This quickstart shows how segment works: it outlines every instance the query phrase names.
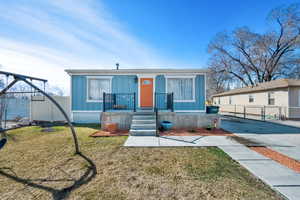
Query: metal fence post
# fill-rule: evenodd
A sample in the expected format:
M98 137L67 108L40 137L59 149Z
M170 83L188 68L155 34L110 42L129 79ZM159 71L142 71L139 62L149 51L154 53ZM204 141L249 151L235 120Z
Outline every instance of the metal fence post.
M134 102L133 100L134 104L134 112L136 112L136 93L134 92L133 94L134 98Z
M283 119L282 118L282 114L281 107L279 107L279 120Z
M263 114L264 116L264 111L262 110L264 110L262 106L261 111L261 120L264 120Z
M264 106L264 114L263 112L264 117L264 121L266 121L266 106Z
M103 94L103 112L105 112L105 96L106 96L104 91Z
M234 106L234 115L236 118L236 103Z
M244 120L246 117L246 106L244 106Z
M110 106L110 109L114 108L115 105L118 105L118 103L117 103L117 94L115 93L110 95L111 95L113 99L112 99L112 101L111 101L111 106ZM119 96L120 96L120 95ZM120 98L120 97L119 97Z
M171 111L174 112L174 93L172 91L171 95L172 99L171 97L172 101L172 105L171 103L172 107Z

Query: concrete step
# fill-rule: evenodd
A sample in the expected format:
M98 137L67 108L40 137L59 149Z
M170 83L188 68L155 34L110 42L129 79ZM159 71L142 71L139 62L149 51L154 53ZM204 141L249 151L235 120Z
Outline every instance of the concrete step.
M155 136L156 134L156 117L154 112L147 110L143 110L145 111L139 111L135 113L134 113L133 117L130 131L130 135L137 136Z
M137 136L154 136L156 135L156 131L155 129L139 130L135 129L131 129L130 131L130 135Z
M148 119L144 120L146 119L140 120L133 119L132 122L132 124L156 124L156 120L154 119Z
M149 129L147 130L155 130L156 128L156 124L132 124L131 127L131 129L145 130Z
M151 115L137 115L135 116L134 114L133 119L134 120L150 120L148 119L152 120L156 119L155 118L154 114L153 116Z
M154 115L156 114L152 111L137 111L139 112L135 112L134 115Z

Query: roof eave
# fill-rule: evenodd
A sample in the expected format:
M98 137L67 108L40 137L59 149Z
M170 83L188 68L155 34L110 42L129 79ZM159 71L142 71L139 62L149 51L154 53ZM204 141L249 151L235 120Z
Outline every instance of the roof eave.
M227 96L234 95L243 94L252 93L266 91L270 90L279 89L291 87L296 87L294 86L282 86L278 87L263 89L259 89L251 91L234 92L232 93L222 93L214 95L211 96L213 97L218 97Z
M209 73L209 70L207 69L118 69L120 70L112 69L87 69L67 69L64 71L70 75L82 74L91 75L100 74L98 75L105 74L148 74L167 73L190 73L197 74Z

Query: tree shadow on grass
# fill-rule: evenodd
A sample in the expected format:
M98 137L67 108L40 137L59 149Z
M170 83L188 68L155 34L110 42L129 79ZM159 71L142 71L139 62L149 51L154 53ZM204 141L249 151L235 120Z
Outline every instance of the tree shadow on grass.
M77 179L56 179L58 180L52 179L27 179L19 177L12 170L8 168L1 168L0 171L0 175L13 180L20 183L24 184L24 185L50 192L54 200L65 199L69 196L71 192L79 188L83 185L88 183L89 182L95 177L97 173L97 169L96 166L91 159L87 157L81 153L77 154L77 155L84 159L89 165L84 174ZM71 181L75 182L71 185L67 187L61 189L57 189L47 186L40 184L34 183L34 181L49 182L70 181ZM13 174L5 172L4 170L6 170L9 169Z

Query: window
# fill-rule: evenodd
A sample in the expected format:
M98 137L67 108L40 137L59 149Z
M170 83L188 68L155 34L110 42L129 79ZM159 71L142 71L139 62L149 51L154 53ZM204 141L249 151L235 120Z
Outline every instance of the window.
M229 96L229 104L232 104L232 98L233 97Z
M88 77L87 82L87 94L88 96L87 101L102 101L103 99L103 92L109 93L110 91L111 93L111 78L109 77Z
M179 102L190 102L195 101L195 90L194 77L186 77L188 78L182 77L179 78L175 77L170 78L167 78L167 92L169 93L173 93L174 95L174 101Z
M268 92L268 105L275 105L275 99L274 92Z
M144 80L143 83L143 85L148 85L152 83L150 80Z
M248 98L249 96L249 103L254 102L254 96L251 94L249 94Z

